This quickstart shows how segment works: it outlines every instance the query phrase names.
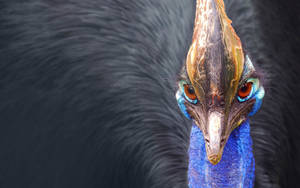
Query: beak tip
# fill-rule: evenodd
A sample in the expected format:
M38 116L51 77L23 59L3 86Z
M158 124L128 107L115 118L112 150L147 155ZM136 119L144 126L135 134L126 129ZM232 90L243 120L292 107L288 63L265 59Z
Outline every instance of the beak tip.
M220 162L221 158L219 155L211 155L213 156L208 156L208 159L211 164L214 165L218 164Z

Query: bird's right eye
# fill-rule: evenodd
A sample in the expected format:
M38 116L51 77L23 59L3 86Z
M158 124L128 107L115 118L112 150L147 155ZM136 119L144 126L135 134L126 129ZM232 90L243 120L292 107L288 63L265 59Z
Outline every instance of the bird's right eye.
M186 99L190 102L194 104L198 103L197 102L197 97L194 90L193 86L189 84L185 84L183 85L184 89L184 94Z

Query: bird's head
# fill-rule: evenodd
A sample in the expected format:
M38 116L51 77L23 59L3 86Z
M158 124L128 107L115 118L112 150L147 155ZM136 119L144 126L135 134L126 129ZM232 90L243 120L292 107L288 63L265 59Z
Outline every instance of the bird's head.
M261 84L260 79L249 57L244 52L239 38L232 27L230 21L225 12L223 1L219 0L197 0L197 5L195 22L193 40L187 56L186 63L183 69L178 85L178 89L176 96L179 106L183 113L195 123L202 131L205 141L207 156L208 160L213 164L217 164L221 159L224 147L232 131L250 116L254 114L260 107L264 93L264 89Z

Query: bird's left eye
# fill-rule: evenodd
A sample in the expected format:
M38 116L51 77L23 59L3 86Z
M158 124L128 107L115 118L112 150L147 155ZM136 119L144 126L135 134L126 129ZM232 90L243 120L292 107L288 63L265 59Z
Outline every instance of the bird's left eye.
M237 97L240 102L243 102L249 99L249 97L250 99L253 93L253 82L249 81L247 82L240 87L238 91L238 95Z

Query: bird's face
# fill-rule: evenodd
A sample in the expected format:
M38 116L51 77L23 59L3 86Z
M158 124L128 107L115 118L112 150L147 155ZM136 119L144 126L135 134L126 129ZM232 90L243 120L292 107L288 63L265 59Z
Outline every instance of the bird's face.
M252 116L260 107L264 93L264 89L260 82L260 80L248 56L246 55L243 74L237 83L229 80L226 83L226 70L225 66L217 76L222 81L218 84L215 84L214 79L209 73L206 73L207 76L205 80L200 81L201 73L196 73L190 80L189 76L180 78L177 94L177 100L180 107L183 112L188 118L193 120L196 125L201 129L205 140L207 156L208 160L213 164L217 164L220 160L226 143L232 131L250 116Z
M188 53L186 63L180 78L178 85L178 90L176 96L179 106L184 114L193 121L202 131L205 141L207 156L208 160L213 164L217 164L220 160L226 143L232 131L250 116L254 114L259 109L264 93L264 89L260 83L260 79L249 57L244 55L240 40L231 26L230 22L225 13L223 4L214 4L212 0L207 2L206 8L204 5L201 10L196 9L202 13L196 13L195 29L194 31L193 42Z

